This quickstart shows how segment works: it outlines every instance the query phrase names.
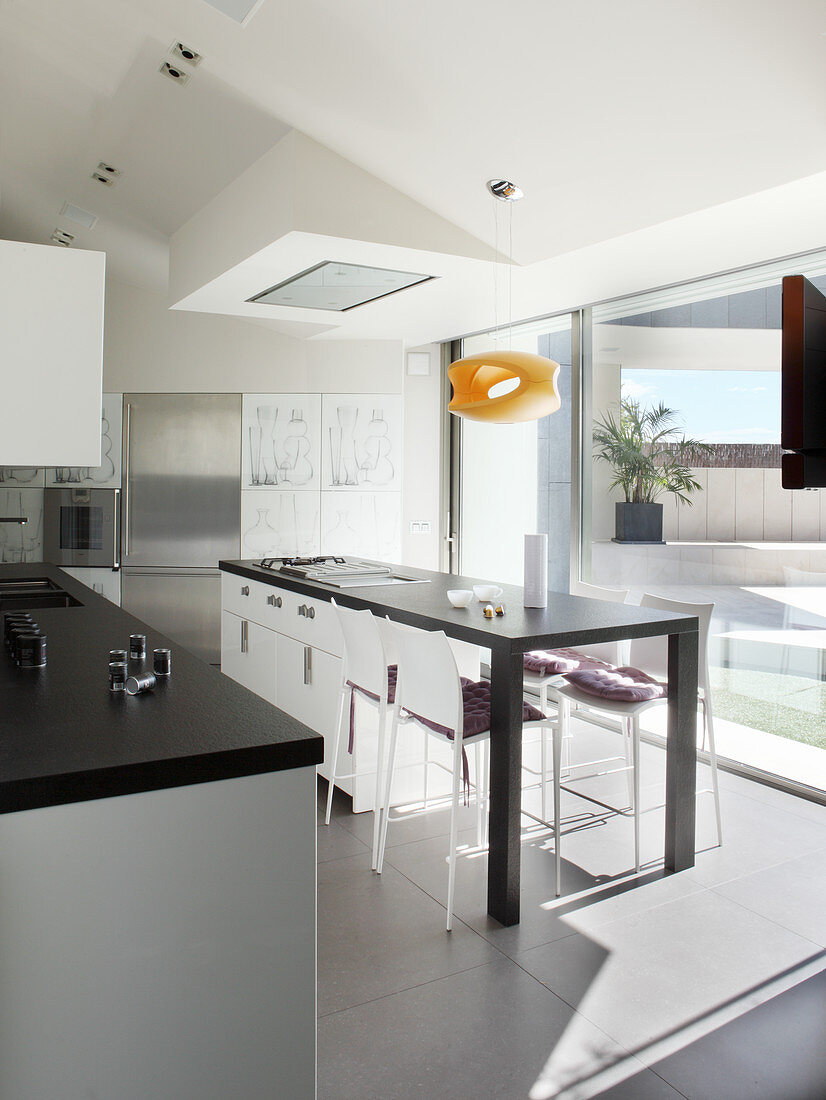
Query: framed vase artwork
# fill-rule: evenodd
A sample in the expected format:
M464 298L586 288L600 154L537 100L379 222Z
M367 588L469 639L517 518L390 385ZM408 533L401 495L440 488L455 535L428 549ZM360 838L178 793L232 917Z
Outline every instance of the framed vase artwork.
M398 563L401 557L401 493L374 493L335 491L321 492L321 530L320 553L347 556L362 556L380 561Z
M45 485L45 469L32 467L0 467L0 488L28 487L27 488L41 487Z
M46 485L50 487L80 485L90 488L106 487L117 488L121 486L122 418L123 394L103 394L101 422L101 464L96 467L68 467L48 468L46 472Z
M242 401L242 488L291 492L320 489L321 441L321 397L317 394L244 394Z
M322 400L322 489L349 492L397 492L401 490L402 435L401 397L397 395L325 394Z
M25 516L28 521L24 524L0 524L0 563L14 563L41 562L43 558L43 512L44 490L40 488L29 488L15 489L0 485L0 515L8 517Z
M304 556L317 554L319 550L319 510L320 494L316 491L272 493L268 488L244 489L241 494L241 557L257 559L264 557Z

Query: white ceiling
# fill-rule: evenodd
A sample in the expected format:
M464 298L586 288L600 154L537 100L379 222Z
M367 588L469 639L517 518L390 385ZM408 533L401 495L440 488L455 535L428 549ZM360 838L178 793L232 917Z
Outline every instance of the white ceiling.
M539 273L545 261L826 170L826 10L820 0L756 3L752 0L594 2L582 6L548 0L420 0L414 5L375 0L266 0L244 29L199 0L5 0L0 5L0 236L45 243L58 224L76 234L76 246L107 251L110 274L123 281L165 291L169 236L295 127L479 239L494 245L493 202L484 190L485 179L502 174L518 181L527 195L514 211L513 256ZM156 71L177 38L206 57L185 88L177 86ZM443 281L444 302L429 301L435 319L416 318L416 335L461 332L456 290ZM85 230L57 214L66 198L100 216L96 228ZM115 164L124 174L110 191L88 178L99 159ZM404 295L386 307L396 319ZM376 308L377 334L389 326Z

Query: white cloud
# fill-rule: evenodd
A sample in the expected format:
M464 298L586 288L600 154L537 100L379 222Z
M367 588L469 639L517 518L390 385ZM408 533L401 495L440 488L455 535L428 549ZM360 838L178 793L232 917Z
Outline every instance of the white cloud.
M624 396L634 400L638 400L644 397L653 395L659 397L658 390L654 387L645 385L636 381L623 379L621 388Z
M727 388L726 392L731 393L758 393L767 392L767 387L762 386L752 387L746 387L734 386Z

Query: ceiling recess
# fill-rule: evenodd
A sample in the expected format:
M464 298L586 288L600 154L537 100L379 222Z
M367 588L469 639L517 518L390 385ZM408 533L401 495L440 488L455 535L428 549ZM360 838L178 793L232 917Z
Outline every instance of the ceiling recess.
M287 307L336 311L343 312L435 278L434 276L330 261L325 261L249 298L248 302Z
M181 42L177 41L170 47L170 53L179 60L185 62L193 67L199 65L203 59L203 56L193 49Z
M207 4L241 25L245 26L263 3L265 0L204 0Z
M62 246L67 247L71 246L75 239L74 235L66 231L59 228L56 228L51 235L50 240L55 243Z
M93 229L99 218L90 212L85 210L66 200L63 205L60 211L60 215L64 216L88 229Z
M164 60L159 67L158 71L176 83L184 86L190 80L190 74L183 72L183 70L173 65L168 61Z

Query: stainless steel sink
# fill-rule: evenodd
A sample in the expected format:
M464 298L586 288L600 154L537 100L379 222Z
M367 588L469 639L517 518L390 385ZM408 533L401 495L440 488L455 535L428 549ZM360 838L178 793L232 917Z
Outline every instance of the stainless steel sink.
M0 610L62 607L81 606L80 602L64 590L49 577L20 577L0 580Z

